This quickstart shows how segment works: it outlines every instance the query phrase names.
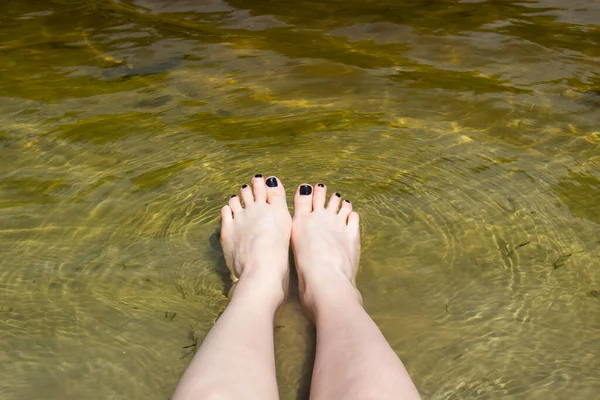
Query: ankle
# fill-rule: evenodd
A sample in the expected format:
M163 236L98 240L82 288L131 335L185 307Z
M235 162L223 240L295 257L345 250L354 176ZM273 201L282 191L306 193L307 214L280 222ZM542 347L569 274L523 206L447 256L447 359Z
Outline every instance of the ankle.
M302 294L304 304L309 310L312 318L316 319L320 313L325 313L329 311L337 312L337 310L343 311L344 308L352 304L356 304L362 307L362 297L357 287L344 275L337 277L328 279L323 281L319 284L306 285Z
M282 278L278 277L273 274L266 274L266 271L259 271L245 270L232 288L230 295L231 299L242 297L246 299L254 298L267 304L272 304L277 307L284 301L287 291L288 279L287 275Z

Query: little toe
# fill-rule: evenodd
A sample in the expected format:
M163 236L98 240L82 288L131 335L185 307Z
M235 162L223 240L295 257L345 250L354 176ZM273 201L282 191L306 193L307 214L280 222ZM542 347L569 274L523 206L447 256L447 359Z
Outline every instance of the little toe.
M347 220L348 216L352 211L352 205L350 201L346 199L346 200L343 201L340 209L338 215L340 215L344 220L345 221Z
M347 223L348 227L354 232L352 233L358 233L359 225L359 214L356 212L352 211L348 216Z
M233 221L233 212L229 205L226 205L221 208L221 217L223 225L225 225Z
M287 207L286 200L286 196L285 189L281 181L276 177L270 177L266 179L267 203L275 205L282 205Z
M265 202L267 198L267 189L265 184L265 180L262 174L256 174L252 180L252 184L255 202Z
M325 185L323 183L319 183L315 186L314 190L313 199L313 209L316 210L320 210L324 208L327 189Z
M340 205L341 199L341 194L337 192L333 193L330 198L327 206L327 210L337 213Z
M230 197L228 205L233 213L234 214L240 213L242 211L242 207L239 196L238 196L234 194Z
M246 207L254 203L254 196L252 192L252 190L249 185L245 184L241 186L241 196L243 200Z
M313 191L311 186L307 184L301 184L297 189L294 198L294 216L298 216L305 215L309 214L312 210L312 197L313 199L312 191Z

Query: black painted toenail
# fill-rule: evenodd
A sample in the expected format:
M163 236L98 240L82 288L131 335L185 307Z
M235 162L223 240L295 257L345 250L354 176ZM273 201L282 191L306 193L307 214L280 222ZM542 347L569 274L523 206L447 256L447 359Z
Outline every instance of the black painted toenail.
M241 188L244 189L248 187L247 183L246 185L245 183L244 186L243 184Z
M229 197L234 198L238 196L235 194L233 194Z
M317 185L317 186L322 188L322 187L326 186L324 184L320 183L318 184Z
M257 174L256 173L255 178L261 178L264 176L261 174Z
M278 185L277 179L273 177L266 179L266 185L269 187L277 187Z
M312 192L312 187L308 185L301 185L299 191L300 195L310 195Z
M345 202L350 203L351 203L349 199L348 201L346 198Z
M337 192L335 194L336 197L341 198L341 194Z

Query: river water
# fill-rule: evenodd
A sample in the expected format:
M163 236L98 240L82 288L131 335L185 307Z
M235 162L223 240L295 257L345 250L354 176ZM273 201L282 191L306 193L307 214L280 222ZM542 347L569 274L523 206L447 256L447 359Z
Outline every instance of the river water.
M323 182L352 201L362 217L363 255L358 281L367 308L405 364L425 399L593 399L600 391L600 4L595 0L483 1L428 0L390 1L122 0L46 1L23 0L0 3L0 394L3 399L168 399L194 351L193 343L202 339L226 305L228 281L218 241L219 207L256 173L279 175L290 193L296 184ZM314 351L314 332L293 293L276 321L277 368L282 399L307 399Z

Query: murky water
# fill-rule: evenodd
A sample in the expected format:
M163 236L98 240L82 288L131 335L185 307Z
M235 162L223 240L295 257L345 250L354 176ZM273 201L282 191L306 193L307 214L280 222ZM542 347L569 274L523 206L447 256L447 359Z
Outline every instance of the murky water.
M359 280L366 306L408 368L424 398L592 399L600 390L600 4L595 0L487 1L191 1L28 1L0 2L0 398L5 399L168 399L191 356L192 336L202 339L226 304L227 280L217 239L218 209L253 173L278 174L290 190L301 181L323 182L351 199L363 218L363 262ZM282 399L306 398L315 335L293 295L276 324L277 360Z

